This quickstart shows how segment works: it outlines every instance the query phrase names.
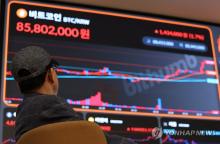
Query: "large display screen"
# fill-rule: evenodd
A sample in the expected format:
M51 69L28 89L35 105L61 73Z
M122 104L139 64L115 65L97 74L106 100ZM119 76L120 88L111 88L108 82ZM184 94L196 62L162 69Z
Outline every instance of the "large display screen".
M7 3L5 34L5 42L3 58L2 101L4 105L4 120L5 126L4 143L13 142L11 126L14 126L15 108L22 102L23 97L18 88L11 71L11 60L15 53L24 47L32 45L40 46L46 49L60 64L57 70L60 85L59 96L64 98L77 112L86 114L85 119L99 123L101 121L95 121L96 116L102 120L109 119L116 119L116 123L100 124L102 129L107 132L128 137L141 144L150 143L179 143L175 139L181 140L187 137L177 137L174 135L165 136L170 130L168 125L171 117L177 119L176 124L186 118L190 119L188 123L193 127L198 119L207 119L198 121L206 123L211 122L207 120L220 120L219 64L218 60L220 56L220 28L212 26L164 19L99 10L34 2L11 1ZM156 140L151 139L151 131L155 127L167 128L163 131L164 137ZM216 139L206 142L206 137L198 138L195 141L210 144L216 142ZM205 129L210 129L207 124ZM200 126L195 124L195 128ZM118 122L122 122L117 126Z
M84 113L84 119L92 122L96 122L103 130L103 131L112 135L118 135L129 138L138 144L219 144L220 138L220 125L219 121L188 119L165 118L149 117L143 116L121 115L108 114L98 113ZM14 130L16 115L16 108L6 108L4 111L4 117L3 124L4 122L3 131L4 130L2 144L15 144L14 135L15 131ZM159 137L155 137L152 132L157 129L159 129L158 134Z
M68 103L72 104L78 110L97 111L101 111L105 110L113 113L119 113L147 115L171 115L201 117L218 117L219 104L218 77L216 58L213 42L212 31L208 27L190 24L180 23L164 20L160 20L112 13L55 6L22 2L11 2L8 6L7 28L6 30L5 63L3 100L6 105L15 107L22 101L22 97L11 74L11 59L15 52L24 47L30 45L39 45L45 48L61 65L58 69L58 73L60 80L60 96L66 98ZM207 104L207 96L211 102Z

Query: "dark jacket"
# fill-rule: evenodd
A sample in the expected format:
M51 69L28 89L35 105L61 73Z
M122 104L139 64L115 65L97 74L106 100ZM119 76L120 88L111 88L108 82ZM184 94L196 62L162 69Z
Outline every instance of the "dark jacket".
M73 110L62 98L55 96L44 95L36 94L27 94L29 95L25 95L24 101L21 103L17 109L16 126L15 136L16 140L18 140L22 134L32 129L43 125L57 122L70 121L78 120L82 120L82 118L74 111ZM125 138L118 136L114 136L106 134L105 133L108 144L135 144L135 143Z

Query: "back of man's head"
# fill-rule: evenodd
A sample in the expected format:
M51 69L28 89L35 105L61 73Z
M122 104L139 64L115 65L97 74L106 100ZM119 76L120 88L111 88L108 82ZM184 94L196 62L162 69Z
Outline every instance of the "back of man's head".
M56 90L54 89L55 85L54 82L58 82L54 79L56 79L56 74L55 76L54 72L49 71L52 67L52 65L56 64L56 63L51 57L43 48L36 46L29 46L22 49L18 52L15 55L12 60L12 72L15 79L18 83L19 86L22 93L27 93L36 92L36 90L42 87L47 81L52 79L52 82L50 82L46 85L44 86L54 87L50 88ZM50 93L48 92L47 91L43 93ZM48 88L45 89L50 89Z

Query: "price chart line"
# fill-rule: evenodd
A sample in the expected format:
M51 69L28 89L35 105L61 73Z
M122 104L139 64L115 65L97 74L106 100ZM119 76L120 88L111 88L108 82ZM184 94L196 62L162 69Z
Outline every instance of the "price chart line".
M68 66L58 66L60 67L56 69L59 74L58 78L66 79L70 78L87 79L116 79L129 80L134 83L142 81L147 81L168 82L193 82L191 83L198 82L216 84L218 83L216 79L212 78L205 78L201 79L195 78L190 78L190 77L202 75L211 76L215 76L217 72L209 70L205 70L206 65L210 66L214 65L214 61L206 60L201 62L200 66L199 71L185 70L178 69L173 73L165 75L159 75L155 76L155 74L149 73L146 74L134 72L119 71L111 70L107 67L101 68L103 69L91 68L76 67ZM12 73L11 71L7 71L7 80L13 80Z

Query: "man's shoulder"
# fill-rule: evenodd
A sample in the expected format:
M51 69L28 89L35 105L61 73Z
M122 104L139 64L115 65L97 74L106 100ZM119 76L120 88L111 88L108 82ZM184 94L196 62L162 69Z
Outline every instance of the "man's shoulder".
M29 116L36 115L36 114L43 119L54 117L75 117L75 113L70 105L69 105L61 98L56 96L40 95L35 95L37 96L26 97L21 105L20 104L17 110L18 114L18 117L23 117L24 115Z
M64 101L63 99L57 96L47 95L36 95L32 96L25 96L23 103L27 103L31 104L38 103L41 105L47 104L45 105L56 103L63 103Z
M16 132L17 138L21 136L20 135L29 130L39 126L56 122L69 121L82 119L80 118L65 101L60 98L55 96L39 95L34 95L36 96L26 97L24 100L19 106L17 110L16 125Z
M63 99L56 96L42 95L31 95L29 96L30 95L26 96L25 97L23 101L18 107L17 112L24 111L31 111L35 112L38 111L42 111L42 110L54 107L54 105L63 105L67 104Z

